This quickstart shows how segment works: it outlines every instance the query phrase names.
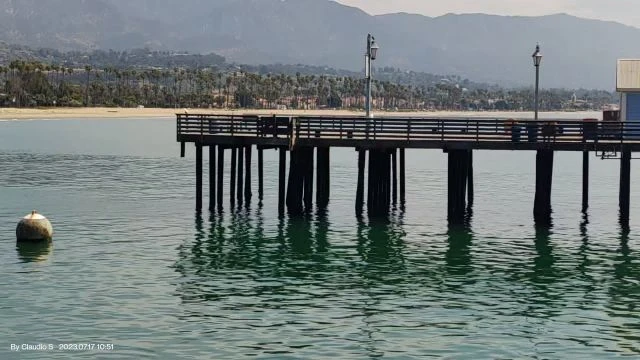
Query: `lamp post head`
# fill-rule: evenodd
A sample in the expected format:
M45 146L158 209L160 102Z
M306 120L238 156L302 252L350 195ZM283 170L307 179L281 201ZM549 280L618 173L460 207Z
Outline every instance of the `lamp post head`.
M377 53L379 49L379 47L375 41L375 40L372 36L371 51L371 60L376 60L377 57Z
M541 63L543 57L540 51L540 47L539 44L538 44L534 53L532 56L534 64L535 67L539 67Z

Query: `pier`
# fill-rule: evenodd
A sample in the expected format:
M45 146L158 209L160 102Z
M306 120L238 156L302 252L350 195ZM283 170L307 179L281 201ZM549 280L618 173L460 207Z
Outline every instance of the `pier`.
M640 151L640 121L621 122L607 119L603 121L593 119L532 121L507 119L456 118L378 117L374 119L352 116L258 116L177 114L177 140L181 145L181 157L185 155L185 144L194 143L196 152L196 211L202 211L203 147L209 147L210 211L222 210L224 203L224 153L231 155L230 178L228 184L229 206L249 206L252 200L253 178L251 171L253 146L257 148L258 174L258 200L262 201L264 193L263 176L278 176L278 210L280 215L300 216L312 212L314 208L323 209L329 205L331 172L330 157L331 147L353 148L358 165L354 206L356 216L361 217L366 213L369 217L386 217L394 206L404 207L406 202L406 177L407 165L405 149L440 149L448 155L448 219L451 224L463 224L474 200L473 150L536 151L536 181L533 210L536 225L547 226L551 224L552 206L551 201L554 155L557 151L583 152L583 168L582 211L586 212L589 205L589 154L594 153L602 159L615 159L621 162L619 203L621 224L628 226L630 201L630 174L632 153ZM263 174L263 153L264 149L277 149L279 153L278 174Z

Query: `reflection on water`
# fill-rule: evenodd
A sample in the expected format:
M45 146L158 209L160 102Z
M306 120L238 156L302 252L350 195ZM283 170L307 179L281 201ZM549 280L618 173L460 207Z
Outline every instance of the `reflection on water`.
M51 252L53 248L53 243L50 241L43 241L39 242L16 242L16 249L19 257L21 261L26 263L33 262L43 262L47 261Z
M403 212L396 212L386 221L359 221L351 242L346 242L335 235L327 213L321 212L298 219L281 218L275 223L264 220L261 207L251 211L246 209L211 216L206 228L201 217L195 216L195 238L181 247L176 269L183 277L177 291L190 316L210 316L227 321L237 318L250 319L242 325L249 334L262 328L251 319L261 318L264 326L277 326L263 317L273 312L290 319L285 327L290 330L309 328L326 329L348 327L358 329L357 342L367 356L382 356L390 326L421 331L425 335L445 339L448 333L460 337L469 336L468 328L486 327L487 336L497 337L519 335L536 345L529 355L534 356L547 346L535 341L542 335L581 346L612 348L601 343L613 338L621 350L640 355L638 345L640 325L639 316L631 315L640 299L638 263L628 245L628 232L621 232L619 249L611 273L603 266L607 253L592 247L588 231L589 217L585 214L579 228L580 242L573 253L560 243L551 227L534 227L530 238L512 244L506 243L502 258L494 254L501 251L476 239L469 220L466 226L448 228L440 243L434 235L420 240L420 246L416 249L416 239L407 239ZM599 306L607 307L608 319L590 318L604 334L599 341L583 341L579 338L592 331L585 319ZM295 353L283 342L257 345L246 339L242 342L260 353ZM569 335L561 335L562 326L576 327ZM607 302L601 302L603 286L608 289ZM575 317L564 318L566 312L575 312ZM333 315L329 318L323 315L329 308ZM461 303L458 299L466 299L472 303Z
M640 260L629 247L629 228L621 225L619 239L620 245L615 255L614 262L614 278L609 287L609 303L607 306L607 312L610 318L611 323L618 340L619 347L625 350L629 354L640 354L640 313L638 313L640 301Z

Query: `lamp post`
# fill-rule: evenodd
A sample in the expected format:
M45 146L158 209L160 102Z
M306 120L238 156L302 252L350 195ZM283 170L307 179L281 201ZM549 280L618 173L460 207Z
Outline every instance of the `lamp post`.
M368 34L367 39L367 51L365 55L365 70L367 94L366 95L366 118L372 118L373 116L371 112L371 93L372 73L372 69L371 62L376 59L379 47L375 42L375 38L370 34Z
M534 53L532 56L535 68L536 68L536 72L535 95L535 103L534 107L535 115L535 120L538 121L539 99L539 71L541 62L543 57L540 51L540 46L538 44Z

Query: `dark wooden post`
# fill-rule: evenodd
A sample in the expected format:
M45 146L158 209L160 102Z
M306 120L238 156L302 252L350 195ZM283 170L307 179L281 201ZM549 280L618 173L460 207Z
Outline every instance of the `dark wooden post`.
M467 188L467 208L472 208L473 206L473 199L475 195L475 192L473 186L473 150L469 150L469 166L467 169L467 181L468 179Z
M240 207L243 203L243 194L244 188L243 190L244 184L243 178L244 166L244 151L243 147L238 147L238 162L237 167L238 165L237 176L237 202Z
M263 151L262 147L258 147L258 183L259 181L258 188L259 200L262 201L263 199L264 192L263 183ZM281 166L283 165L282 163Z
M305 163L304 164L305 169L304 178L304 201L305 211L308 213L313 211L313 207L314 167L314 148L309 148L304 150Z
M203 164L202 155L203 157L202 149L202 145L196 142L196 211L200 212L202 209L202 188Z
M316 200L319 208L324 209L329 205L330 183L330 167L331 163L330 156L330 150L327 146L323 148L318 148L316 157L317 157L316 191Z
M388 213L391 203L391 163L392 165L391 158L391 150L386 150L384 153L384 165L383 163L384 169L384 195L383 210L385 214Z
M401 147L400 152L400 201L402 206L404 206L406 201L405 194L406 196L405 184L406 186L405 167L405 149Z
M534 205L534 218L536 225L543 226L551 226L552 219L551 194L552 186L554 151L552 150L538 150L536 157L536 191Z
M217 169L218 167L217 176L217 203L218 209L220 212L223 208L223 186L224 164L224 147L219 146L218 152L218 156Z
M181 146L180 155L181 158L184 158L186 154L185 143L186 142L181 142L180 145Z
M285 192L286 170L286 149L282 147L279 150L279 184L278 207L279 216L283 216L285 211ZM262 179L262 176L259 177ZM258 153L261 154L262 152Z
M232 208L235 205L236 191L236 174L237 152L237 148L232 146L231 151L231 161L230 168L231 172L230 177L230 204Z
M582 212L585 213L587 212L589 205L589 151L584 151L583 154L583 174L582 172L583 180L582 205Z
M361 216L363 211L364 193L364 183L366 159L366 150L358 150L358 176L357 181L356 204L355 206L356 210L356 214L359 218Z
M620 221L622 225L627 226L629 225L630 215L630 190L631 152L623 149L621 159L620 186L620 194L619 198L620 208Z
M369 155L368 169L369 173L368 180L368 194L367 207L368 213L370 217L375 215L375 211L377 206L378 180L377 168L378 160L378 155L377 151L373 150L369 150Z
M210 197L209 210L211 211L215 210L216 200L216 145L209 145L209 187Z
M464 224L466 209L466 203L469 162L469 150L449 150L448 157L448 220L451 225L459 225Z
M248 206L251 201L252 195L251 184L251 180L252 151L252 145L247 145L245 148L245 185L244 190L245 200Z
M397 154L398 150L393 148L392 153L392 202L395 207L397 204L398 179L397 178Z
M303 214L303 209L302 202L304 186L305 180L304 182L307 164L304 163L305 157L305 149L299 148L290 152L290 165L288 183L286 197L286 203L289 214L293 216L298 216Z

